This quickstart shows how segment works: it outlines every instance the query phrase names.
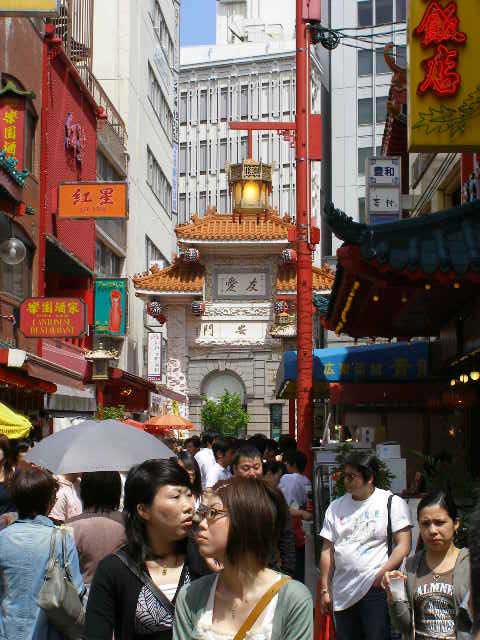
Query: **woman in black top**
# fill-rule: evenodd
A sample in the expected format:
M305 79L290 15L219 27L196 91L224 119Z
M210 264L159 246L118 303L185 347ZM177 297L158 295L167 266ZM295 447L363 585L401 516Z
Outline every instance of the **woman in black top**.
M188 473L172 460L151 460L131 469L125 483L125 502L127 546L117 553L109 556L100 562L92 583L86 615L86 640L112 640L113 632L116 640L171 640L176 597L180 587L196 578L186 559L186 542L194 514L194 500Z
M7 436L3 435L0 435L0 516L17 511L16 507L10 495L9 486L9 482L13 473L13 466L11 460L12 449L11 444Z

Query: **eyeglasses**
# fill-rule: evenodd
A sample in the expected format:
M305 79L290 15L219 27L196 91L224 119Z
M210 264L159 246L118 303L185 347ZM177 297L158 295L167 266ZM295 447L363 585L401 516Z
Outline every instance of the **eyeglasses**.
M348 473L344 473L344 479L349 481L350 482L355 481L353 480L357 479L361 478L361 475L358 474Z
M228 512L225 510L207 506L207 505L202 504L196 509L195 519L199 524L205 517L208 523L212 522L216 520L220 517L226 516Z

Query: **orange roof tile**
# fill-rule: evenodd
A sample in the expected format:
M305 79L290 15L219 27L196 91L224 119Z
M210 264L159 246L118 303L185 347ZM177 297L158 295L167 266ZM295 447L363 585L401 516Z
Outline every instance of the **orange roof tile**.
M159 291L194 293L200 293L203 291L204 277L204 266L200 264L187 264L177 257L172 265L162 270L155 265L151 268L149 273L143 274L138 274L132 278L136 289Z
M220 214L213 208L208 210L204 217L199 218L195 213L189 222L177 226L175 232L179 241L188 240L235 241L262 241L283 240L287 241L288 231L293 225L289 216L280 217L276 211L272 210L262 214Z
M296 265L279 266L277 281L277 291L282 292L290 292L296 290L297 282L297 272ZM313 290L318 291L325 290L329 290L332 288L335 275L329 265L325 264L322 268L313 267Z

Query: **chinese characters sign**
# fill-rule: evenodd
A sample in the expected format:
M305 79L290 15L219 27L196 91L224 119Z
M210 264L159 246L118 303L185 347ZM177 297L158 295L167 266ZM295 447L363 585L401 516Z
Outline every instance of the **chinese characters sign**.
M26 298L20 306L20 329L26 338L78 338L86 332L86 306L82 299L74 298Z
M0 0L0 16L38 16L54 16L58 15L58 10L59 0Z
M471 149L480 146L480 127L473 122L480 114L480 88L478 81L477 65L480 58L480 31L478 18L480 7L476 0L416 0L409 3L409 63L408 67L409 83L409 152L430 151L450 151Z
M162 334L150 332L148 335L148 358L147 377L149 381L156 382L161 382L162 378Z
M371 225L380 221L385 222L390 222L399 218L401 211L401 159L397 157L383 157L381 158L369 158L367 161L366 171L367 183L367 195L366 202L368 221ZM379 218L379 214L384 214L380 217Z
M120 337L125 335L126 331L127 295L127 279L123 278L97 278L95 282L94 332L98 335L116 336Z
M59 185L58 206L58 217L63 218L127 218L128 214L127 199L127 182L80 182L78 183L67 183Z
M25 112L25 99L8 95L2 98L0 104L0 149L4 151L8 157L16 158L18 161L17 170L23 170L24 166L24 134Z
M217 289L218 297L222 298L265 298L267 295L267 276L266 272L241 272L234 271L230 272L226 271L217 273Z

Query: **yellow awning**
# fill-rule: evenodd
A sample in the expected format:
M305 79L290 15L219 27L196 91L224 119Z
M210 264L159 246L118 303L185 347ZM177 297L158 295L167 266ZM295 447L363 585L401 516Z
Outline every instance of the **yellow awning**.
M32 425L28 418L22 415L16 413L6 405L0 402L0 434L4 434L10 439L18 439L28 437L29 433L32 428Z

